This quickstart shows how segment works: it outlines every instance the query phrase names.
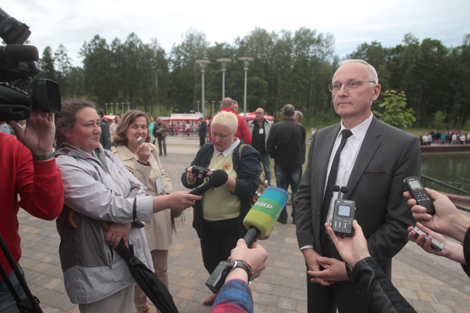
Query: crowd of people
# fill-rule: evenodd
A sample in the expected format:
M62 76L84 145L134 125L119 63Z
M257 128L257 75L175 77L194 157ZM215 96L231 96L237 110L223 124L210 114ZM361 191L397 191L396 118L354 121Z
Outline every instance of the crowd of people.
M0 190L6 202L1 214L0 231L20 268L21 251L17 213L20 207L37 217L50 220L55 219L60 239L59 253L67 294L82 312L149 312L150 308L145 294L135 283L124 259L114 251L119 245L132 246L134 255L168 287L168 260L173 231L183 211L193 206L193 226L200 241L203 263L210 275L221 261L229 260L225 285L216 293L204 300L204 305L213 305L212 312L253 312L253 300L249 284L266 267L267 251L257 243L248 248L242 238L247 233L242 221L251 207L250 200L257 190L262 176L271 185L270 159L274 159L274 171L277 187L292 191L292 221L296 226L298 245L306 263L308 312L415 312L391 283L392 259L410 239L427 252L443 256L460 263L469 276L467 263L470 259L470 219L460 214L448 198L432 190L427 190L434 203L436 214L430 216L404 189L403 178L421 175L421 157L418 138L379 121L371 112L371 104L380 94L381 87L375 69L363 60L349 60L341 63L330 84L334 109L341 117L340 123L311 133L312 139L306 161L306 132L302 124L303 114L289 103L282 108L283 120L274 124L266 120L264 108L256 109L256 119L247 123L237 112L238 103L230 98L223 99L221 109L211 121L209 140L206 144L206 120L199 119L200 149L181 175L181 184L188 189L199 187L216 171L226 171L227 181L221 186L196 196L186 191L175 191L159 157L167 156L166 138L171 132L171 127L159 118L154 122L149 114L131 109L109 125L93 102L85 100L65 100L60 113L54 114L32 114L23 127L14 122L7 122L17 137L0 132L0 143L3 147L1 169L5 176ZM342 199L354 200L356 206L353 237L338 237L330 225L337 196L334 185L345 187ZM19 312L3 280L0 284L0 312ZM285 206L276 220L285 225L289 218ZM431 248L432 237L444 244L442 252ZM452 236L464 246L449 242L441 234ZM0 257L1 264L10 275L11 269L4 258ZM415 225L431 237L416 236ZM24 297L17 282L11 277L20 296Z
M422 134L419 139L420 139L420 144L423 145L439 144L443 145L447 144L448 145L465 145L470 144L470 133L467 134L465 131L461 130L452 129L447 132L442 132L434 130L429 132L428 134Z

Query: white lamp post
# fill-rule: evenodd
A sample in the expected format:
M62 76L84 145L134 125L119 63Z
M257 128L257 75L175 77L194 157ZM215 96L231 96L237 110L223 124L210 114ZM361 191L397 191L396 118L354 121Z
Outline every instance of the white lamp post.
M201 68L202 80L202 103L201 101L202 107L202 112L203 118L205 115L205 111L204 106L205 108L204 91L204 81L205 65L210 63L210 61L206 60L196 60L196 62L200 64Z
M249 62L254 60L254 58L250 57L241 57L238 59L244 61L245 80L244 85L244 117L246 121L246 107L247 89L247 74Z

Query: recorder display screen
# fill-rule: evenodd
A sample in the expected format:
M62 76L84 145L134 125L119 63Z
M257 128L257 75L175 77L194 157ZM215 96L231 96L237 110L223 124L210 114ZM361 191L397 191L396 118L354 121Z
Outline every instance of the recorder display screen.
M349 206L339 205L338 211L338 215L341 216L348 217L350 216L350 212L351 208Z

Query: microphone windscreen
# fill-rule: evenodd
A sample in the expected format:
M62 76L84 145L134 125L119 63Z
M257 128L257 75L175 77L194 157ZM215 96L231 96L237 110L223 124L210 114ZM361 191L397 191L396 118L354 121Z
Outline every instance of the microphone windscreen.
M27 45L15 44L11 44L4 47L4 53L5 57L11 60L16 62L29 61L37 61L39 60L39 56L37 48L35 46Z
M278 216L283 208L286 204L288 199L288 193L283 189L276 187L268 187L253 206L246 216L243 222L245 226L248 230L251 226L256 228L261 232L257 239L265 239L270 233Z
M225 184L228 180L228 175L226 171L222 170L216 170L210 175L209 180L209 182L211 187L217 188Z

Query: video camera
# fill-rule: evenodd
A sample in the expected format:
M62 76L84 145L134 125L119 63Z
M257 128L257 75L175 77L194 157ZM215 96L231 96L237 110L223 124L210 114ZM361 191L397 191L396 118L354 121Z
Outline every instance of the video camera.
M32 82L33 78L40 72L40 68L38 64L39 56L37 47L29 45L23 45L31 33L27 25L10 16L0 8L0 36L3 40L6 46L0 46L0 121L20 120L29 118L31 112L56 113L61 111L61 102L59 86L56 82L46 79L40 79Z

